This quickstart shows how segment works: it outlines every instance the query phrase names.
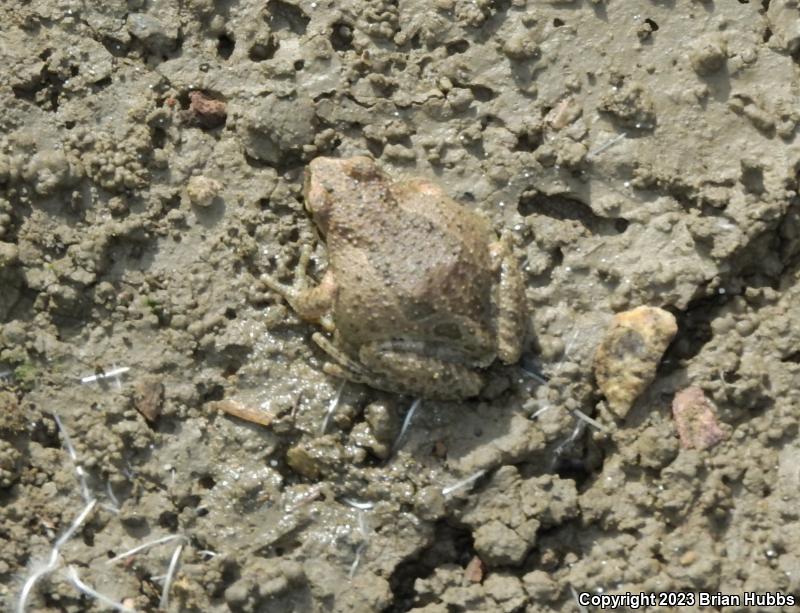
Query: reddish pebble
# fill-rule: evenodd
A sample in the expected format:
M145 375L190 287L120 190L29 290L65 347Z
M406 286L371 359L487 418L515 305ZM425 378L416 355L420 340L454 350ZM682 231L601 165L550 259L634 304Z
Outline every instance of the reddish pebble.
M467 581L475 583L480 583L484 577L485 571L485 566L481 559L477 556L474 556L467 565L464 570L464 577Z
M683 448L708 449L727 438L728 434L720 425L715 405L705 395L702 389L696 386L692 386L677 393L673 399L672 410L678 433L680 443Z
M224 125L227 116L226 103L221 100L215 99L200 91L192 91L189 95L190 101L189 110L193 119L202 127L207 128L214 128Z

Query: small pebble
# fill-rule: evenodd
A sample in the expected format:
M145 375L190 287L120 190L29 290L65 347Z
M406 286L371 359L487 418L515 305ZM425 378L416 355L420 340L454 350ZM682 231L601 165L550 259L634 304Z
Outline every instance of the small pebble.
M718 419L716 407L711 400L706 397L702 389L696 386L692 386L677 393L673 399L672 410L677 429L681 447L691 449L709 449L728 437L728 432L721 427Z
M163 408L165 388L159 377L153 376L144 378L135 385L134 394L134 405L137 411L145 417L149 423L153 423L158 420Z
M209 129L219 127L225 124L227 116L226 104L224 101L216 99L199 91L192 91L189 95L190 100L189 111L195 122L202 127Z
M636 399L654 379L657 367L665 350L676 334L678 329L675 317L667 311L656 307L642 306L629 311L618 313L615 317L596 353L594 363L594 371L599 388L605 397L612 412L621 418L625 417Z

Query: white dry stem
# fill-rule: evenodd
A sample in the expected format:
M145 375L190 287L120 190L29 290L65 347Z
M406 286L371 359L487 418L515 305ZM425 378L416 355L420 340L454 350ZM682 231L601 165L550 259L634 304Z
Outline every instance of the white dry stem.
M107 560L106 564L111 565L118 561L131 556L139 552L154 546L173 541L177 539L182 539L185 543L187 538L183 535L177 534L175 535L170 535L153 540L140 545L131 549L112 558Z
M520 367L520 371L531 378L544 385L548 383L548 379L542 375L534 371L523 368Z
M113 491L113 489L110 481L106 481L106 489L108 496L117 512L119 511L120 503Z
M76 518L67 530L57 539L52 549L47 563L43 566L33 571L26 580L23 586L18 603L17 609L17 613L25 613L27 601L36 583L43 577L53 572L58 566L61 547L71 538L84 522L95 506L97 501L93 499L89 501L84 509Z
M358 521L359 529L362 535L365 539L369 539L369 530L367 522L367 517L365 511L359 511L358 517Z
M174 576L177 570L184 543L180 543L176 548L171 558L163 586L159 607L163 610L167 610L169 602L169 593Z
M370 534L365 511L363 510L359 510L358 517L358 525L360 533L364 540L357 548L355 558L349 570L348 576L349 580L353 578L360 563L362 557L368 546L368 542Z
M578 335L578 330L576 329L571 336L569 340L566 344L561 359L558 363L552 375L550 375L549 379L554 379L563 368L565 361L569 354L572 346ZM553 407L549 403L544 406L533 413L528 419L534 419L548 411Z
M587 158L595 157L604 151L608 149L626 137L628 135L624 132L623 132L587 154Z
M442 495L446 497L447 496L460 489L471 485L483 476L487 471L487 469L482 469L468 477L442 489Z
M125 613L136 613L136 611L118 602L107 596L98 592L94 589L80 580L77 571L74 566L70 565L67 569L67 577L79 591L109 607L115 610Z
M565 346L565 348L561 359L553 375L554 378L562 369L566 359L569 355L573 344L578 337L579 331L576 329Z
M215 557L219 555L220 554L211 550L203 549L205 550L199 550L197 553L202 556L207 556L205 557L211 558Z
M406 414L399 433L392 447L392 453L396 452L401 446L412 419L414 415L421 403L421 399L418 398L414 400Z
M533 413L530 417L530 419L534 419L541 415L542 414L550 410L553 407L550 405L546 405L546 406L540 409Z
M372 502L364 502L349 498L342 498L342 501L349 506L361 510L368 510L372 509L376 504Z
M570 409L573 416L584 421L593 427L601 431L608 430L600 422L590 417L578 409ZM576 329L565 346L563 355L552 376L553 379L559 373L562 368L574 342L578 337L578 332ZM552 405L547 404L533 413L529 419L534 419L551 409ZM523 371L533 375L529 371Z
M366 548L366 543L361 543L357 549L355 558L351 566L348 574L348 578L351 579L353 578L360 563L363 552Z
M601 431L607 431L607 428L598 421L590 417L581 411L577 409L572 409L571 412L575 417L580 419L584 421L591 426Z
M80 464L78 460L77 454L67 431L57 413L53 412L52 414L59 430L63 438L64 444L73 463L78 479L80 485L81 495L87 504L91 498L86 478L86 474L83 468Z
M588 609L585 606L581 605L576 591L572 585L569 585L570 592L574 599L579 612L582 613L588 613Z
M339 387L327 410L320 430L320 434L325 434L327 430L330 420L338 407L345 385L344 380Z
M117 382L119 382L118 376L127 372L130 371L130 367L118 367L106 372L98 373L91 375L82 377L79 381L83 384L86 384L110 378L116 378Z

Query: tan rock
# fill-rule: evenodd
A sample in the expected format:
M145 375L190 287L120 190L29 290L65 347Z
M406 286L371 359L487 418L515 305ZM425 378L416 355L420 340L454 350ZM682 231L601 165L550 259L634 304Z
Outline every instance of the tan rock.
M665 350L677 332L677 323L675 317L667 311L656 307L642 306L629 311L618 313L615 317L595 355L594 370L598 386L605 397L611 410L620 418L625 417L636 399L654 379L658 364Z
M164 401L165 389L163 384L160 378L156 376L150 376L142 379L137 382L134 389L134 405L137 411L145 417L149 423L153 423L157 421L162 411Z

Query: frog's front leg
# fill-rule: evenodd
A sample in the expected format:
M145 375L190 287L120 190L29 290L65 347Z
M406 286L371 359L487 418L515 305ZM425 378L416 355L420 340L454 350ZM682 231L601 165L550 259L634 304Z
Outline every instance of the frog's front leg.
M394 341L396 342L370 343L362 346L359 352L359 358L361 363L377 381L374 386L410 395L447 400L460 399L477 396L485 385L484 377L468 365L458 362L456 355L451 362L446 355L438 355L423 343L408 341Z
M291 286L284 284L271 275L265 273L260 277L268 287L282 296L301 318L318 323L330 332L334 327L331 315L333 299L336 292L336 284L332 273L328 269L318 286L308 287L307 268L311 252L310 247L304 247L301 253L294 281Z
M519 360L522 350L526 330L525 326L526 300L524 282L519 266L518 261L514 255L508 235L504 235L501 239L491 246L492 255L498 269L499 278L494 299L496 312L497 346L497 353L500 360L507 364L513 364Z

